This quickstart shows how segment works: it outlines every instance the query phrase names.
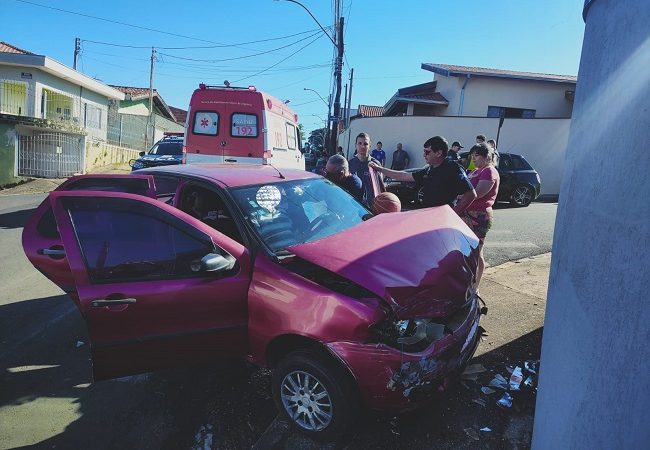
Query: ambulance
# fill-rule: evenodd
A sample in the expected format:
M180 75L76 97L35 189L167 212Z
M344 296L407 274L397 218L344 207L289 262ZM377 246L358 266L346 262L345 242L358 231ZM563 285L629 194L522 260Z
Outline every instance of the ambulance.
M246 88L225 86L209 86L201 83L191 96L186 123L184 149L186 163L210 162L244 164L270 164L279 168L305 168L298 128L298 117L283 101L257 90L253 85Z

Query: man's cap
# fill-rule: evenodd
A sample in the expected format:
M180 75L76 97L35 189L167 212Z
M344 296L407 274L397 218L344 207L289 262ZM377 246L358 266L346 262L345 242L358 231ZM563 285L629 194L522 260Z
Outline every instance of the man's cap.
M460 148L464 148L458 141L454 141L451 146L452 147L456 146Z

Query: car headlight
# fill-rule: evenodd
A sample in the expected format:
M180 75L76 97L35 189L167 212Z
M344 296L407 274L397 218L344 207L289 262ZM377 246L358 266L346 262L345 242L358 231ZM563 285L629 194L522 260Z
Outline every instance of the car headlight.
M435 321L432 319L420 319L388 320L381 323L370 326L378 341L396 348L409 352L418 352L424 350L433 343L439 340L445 336L446 325Z
M140 161L135 161L132 166L135 170L136 169L144 168L144 164Z

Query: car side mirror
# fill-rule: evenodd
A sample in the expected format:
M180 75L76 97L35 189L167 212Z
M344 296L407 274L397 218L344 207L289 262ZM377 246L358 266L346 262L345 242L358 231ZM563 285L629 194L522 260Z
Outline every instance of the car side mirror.
M224 256L214 253L210 253L203 257L200 261L194 261L191 265L191 270L195 272L218 272L231 270L235 266L236 260L231 255Z
M139 152L139 156L141 156L141 157L145 155L145 153L146 152L143 151Z

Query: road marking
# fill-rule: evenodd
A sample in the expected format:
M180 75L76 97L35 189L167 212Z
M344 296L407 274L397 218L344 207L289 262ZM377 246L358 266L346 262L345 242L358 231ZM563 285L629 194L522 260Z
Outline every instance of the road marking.
M489 239L485 242L484 247L489 248L541 248L535 244L530 242L510 241L490 241Z

